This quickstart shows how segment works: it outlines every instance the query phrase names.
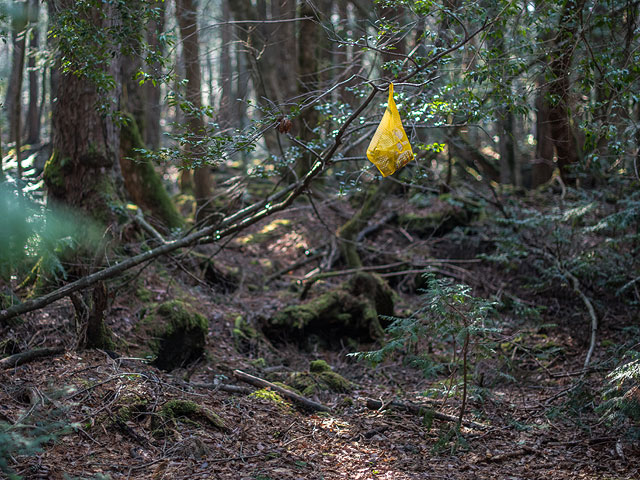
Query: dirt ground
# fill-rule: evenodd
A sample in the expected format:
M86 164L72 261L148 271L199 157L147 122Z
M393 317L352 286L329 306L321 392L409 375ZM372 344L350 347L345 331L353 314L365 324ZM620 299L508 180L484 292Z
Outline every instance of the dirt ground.
M234 288L206 280L206 273L191 270L186 252L112 282L109 324L122 348L115 354L99 350L73 351L73 307L67 299L25 316L23 325L3 328L2 338L13 338L22 350L46 346L64 346L67 352L0 372L0 421L37 425L44 421L61 422L53 439L32 455L14 455L10 466L25 479L101 478L124 479L506 479L640 479L640 448L593 412L607 372L598 366L606 357L605 341L618 341L616 328L602 327L592 371L581 377L586 346L567 323L557 321L558 327L542 331L530 320L504 315L502 336L511 340L501 353L513 363L509 379L498 378L499 360L490 357L474 365L467 416L458 436L453 432L454 422L396 408L391 401L422 406L455 419L460 407L459 398L425 397L424 391L447 380L446 374L431 379L406 364L401 354L373 368L346 355L371 346L355 346L345 341L342 349L300 348L292 344L274 345L266 341L241 345L233 334L234 320L239 314L254 327L297 296L296 283L319 265L312 262L281 274L276 274L321 244L350 211L347 207L325 203L314 206L323 217L320 223L310 207L301 206L279 217L280 227L270 219L233 239L223 255L213 257L220 269L239 271ZM210 322L206 358L186 368L164 373L143 361L144 341L134 328L144 304L136 295L135 285L143 285L155 302L187 295ZM440 266L485 293L501 288L502 273L460 256L458 264L446 255L447 237L419 239L392 226L384 226L368 239L367 264L385 264L396 258L447 258ZM330 408L330 412L312 412L293 402L248 394L257 389L235 378L235 368L262 378L308 369L310 360L322 359L354 385L348 393L319 392L310 398ZM217 426L200 418L162 419L159 412L169 400L188 400L219 415L225 424ZM417 300L410 275L387 277L402 297L395 311L411 311ZM310 296L343 279L335 278L311 287ZM377 410L366 406L370 398L383 403ZM235 394L220 385L244 387ZM487 387L480 378L494 378Z

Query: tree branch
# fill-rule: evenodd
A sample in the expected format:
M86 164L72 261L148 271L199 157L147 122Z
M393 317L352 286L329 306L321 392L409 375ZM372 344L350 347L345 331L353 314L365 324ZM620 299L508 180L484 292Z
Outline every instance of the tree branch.
M321 156L302 179L279 192L226 218L218 225L208 226L183 237L123 261L113 266L79 279L50 293L0 311L0 323L24 313L42 308L72 293L113 277L147 261L199 242L214 243L223 238L242 230L267 217L290 206L297 197L307 190L312 180L326 170L332 164L331 160L341 145L347 129L371 103L379 92L384 91L386 87L376 86L373 82L369 82L372 89L369 95L362 103L344 122L334 137L334 142ZM423 65L399 80L399 83L405 82L435 63L448 54L462 47L491 23L486 21L480 28L453 46L435 56ZM274 205L271 203L283 197L285 199Z

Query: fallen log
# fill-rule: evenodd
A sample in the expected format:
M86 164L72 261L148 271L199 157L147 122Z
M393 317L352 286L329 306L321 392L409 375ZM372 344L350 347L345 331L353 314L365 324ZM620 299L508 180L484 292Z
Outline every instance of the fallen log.
M289 399L294 401L311 410L329 412L332 410L327 406L306 398L296 393L274 384L258 377L253 376L239 370L234 370L234 376L245 382L260 388L268 388Z
M44 348L31 350L24 352L18 353L2 359L0 359L0 369L10 369L37 359L56 355L64 352L66 350L62 347L57 347L53 348Z
M252 388L233 385L210 383L204 383L190 382L184 384L187 385L198 388L204 388L214 390L218 390L230 393L245 394L249 394L253 392Z
M378 400L372 399L366 399L366 405L368 409L378 410L384 407L391 407L406 411L416 415L428 415L438 420L457 423L459 419L459 417L438 412L426 406L422 405L408 404L396 401L392 401L388 403L384 403ZM463 420L462 425L472 428L481 429L487 429L490 427L476 422Z

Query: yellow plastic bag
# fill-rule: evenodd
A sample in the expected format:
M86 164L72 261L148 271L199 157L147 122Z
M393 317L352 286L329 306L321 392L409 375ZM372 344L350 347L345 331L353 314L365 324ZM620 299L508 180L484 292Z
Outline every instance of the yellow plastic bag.
M385 177L392 174L397 170L401 168L414 158L413 152L407 136L401 122L400 116L393 97L393 84L389 84L389 94L388 105L381 121L371 141L367 150L367 157L379 170Z

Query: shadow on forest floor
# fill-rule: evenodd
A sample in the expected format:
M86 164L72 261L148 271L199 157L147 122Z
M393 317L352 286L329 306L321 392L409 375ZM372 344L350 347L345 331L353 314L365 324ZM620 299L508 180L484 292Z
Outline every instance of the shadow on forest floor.
M311 341L305 345L273 344L259 333L264 322L285 306L297 302L303 287L298 283L318 265L312 261L287 271L288 266L326 243L327 229L341 225L349 207L328 202L320 205L321 223L304 204L257 225L234 240L221 255L212 258L217 270L233 278L234 289L219 287L226 282L209 281L203 263L174 256L115 281L111 287L112 303L108 319L119 346L116 353L100 351L70 352L0 372L0 422L34 425L46 417L73 426L29 456L14 452L9 464L17 473L28 479L101 478L356 479L513 479L638 478L638 447L607 425L593 409L606 372L597 367L580 377L587 342L567 320L549 317L580 308L571 297L547 311L542 320L520 316L511 311L500 312L502 342L496 345L496 354L475 360L469 379L470 394L466 420L476 422L462 427L459 436L450 434L461 402L456 394L446 398L448 376L443 373L427 378L407 364L410 351L372 367L345 355L372 347L342 339L329 349ZM367 265L386 265L401 257L409 263L403 276L385 276L399 294L395 314L404 315L417 307L416 270L410 264L438 258L434 268L471 285L480 296L493 297L504 291L509 278L495 267L476 261L473 253L488 248L481 234L418 237L396 225L384 224L367 238L362 254ZM205 316L209 324L205 357L197 363L167 373L145 363L149 340L137 325L153 305L175 299L184 300ZM313 360L323 360L349 382L341 389L310 388L305 396L330 408L330 412L311 413L271 390L259 390L237 382L232 371L238 369L281 384L303 374L313 383L319 380L308 372ZM12 339L23 348L45 345L73 346L72 305L66 300L25 316L23 325L4 329L3 338ZM348 277L328 277L315 282L306 292L311 298L343 281ZM605 343L619 341L620 332L613 327L599 332L599 356L605 356ZM451 362L438 338L432 340L433 358L444 366ZM426 406L420 414L395 407L391 402ZM523 299L527 296L514 285L508 293ZM207 246L197 251L209 255Z

